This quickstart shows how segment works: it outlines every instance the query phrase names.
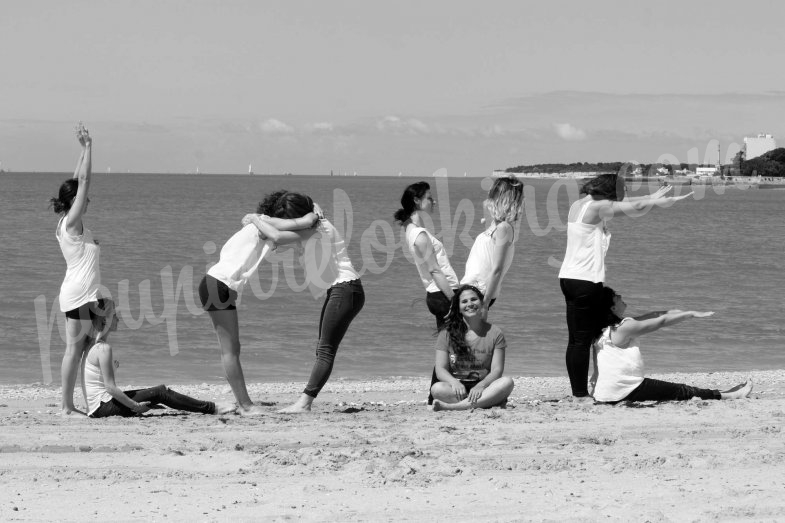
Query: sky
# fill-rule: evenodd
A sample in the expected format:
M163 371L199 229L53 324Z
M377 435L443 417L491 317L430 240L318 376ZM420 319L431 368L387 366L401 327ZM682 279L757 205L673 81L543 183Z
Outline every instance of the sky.
M0 31L0 168L18 171L70 171L75 164L79 149L71 129L83 120L93 135L95 171L245 173L251 164L255 173L395 175L427 176L443 168L452 176L486 176L496 169L543 162L639 161L716 162L719 143L722 162L729 161L746 137L765 131L785 146L785 46L782 35L785 1L664 1L647 3L614 1L393 1L166 1L3 0Z

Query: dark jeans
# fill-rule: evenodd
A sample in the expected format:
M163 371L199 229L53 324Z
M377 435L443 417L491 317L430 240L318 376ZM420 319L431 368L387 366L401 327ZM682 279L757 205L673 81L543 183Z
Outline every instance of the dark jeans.
M201 401L173 391L162 384L152 388L124 391L126 395L138 403L147 401L152 405L161 404L174 409L192 412L199 412L205 414L213 414L215 410L215 403L208 401ZM104 403L89 417L98 418L113 416L133 417L138 415L132 410L115 399Z
M429 292L426 296L426 302L429 312L435 317L437 330L439 330L445 322L445 317L449 311L451 300L447 298L441 290L437 292Z
M696 396L706 400L713 399L718 400L722 398L719 390L702 389L682 384L672 383L648 378L644 378L643 382L626 397L623 401L681 401L688 400Z
M597 329L599 306L603 284L588 281L562 278L559 283L566 302L566 318L569 335L566 353L566 364L573 396L580 397L588 396L588 374L591 350L591 345Z
M364 291L360 279L336 284L329 289L322 309L319 328L319 338L316 353L316 359L308 382L303 392L308 395L315 398L329 378L331 373L338 348L352 321L363 308L365 301Z

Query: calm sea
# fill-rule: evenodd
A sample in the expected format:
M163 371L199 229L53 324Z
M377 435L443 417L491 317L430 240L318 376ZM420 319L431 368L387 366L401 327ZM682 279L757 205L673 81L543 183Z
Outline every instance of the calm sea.
M96 174L91 190L91 203L84 221L101 243L102 282L116 299L125 300L120 330L113 337L121 383L222 382L218 345L208 317L194 308L193 290L225 240L240 227L240 220L268 192L282 188L305 192L319 202L339 229L346 229L350 252L366 289L366 306L351 327L339 351L333 376L348 378L428 375L433 361L433 320L427 310L416 270L402 254L398 227L391 222L403 188L415 179L374 177L121 175ZM712 319L692 320L648 336L642 345L648 371L711 371L785 368L783 349L785 250L785 191L727 189L721 194L708 187L700 197L642 217L613 219L607 283L623 293L632 312L674 308L717 311ZM46 205L68 174L1 174L0 263L4 275L0 283L0 384L58 381L64 345L61 329L64 319L55 300L66 268L54 235L57 217ZM508 342L507 373L514 376L563 376L567 333L557 276L566 241L564 224L570 199L577 195L577 185L539 180L527 183L527 218L522 222L515 258L490 319L504 329ZM286 252L275 255L276 264L263 264L255 288L246 290L239 308L243 362L248 381L306 381L313 359L322 302L295 288L303 283L302 271L283 269ZM435 230L443 235L456 271L462 276L471 241L481 230L483 182L476 178L430 180L440 207L434 217ZM172 297L178 284L182 287L176 302Z

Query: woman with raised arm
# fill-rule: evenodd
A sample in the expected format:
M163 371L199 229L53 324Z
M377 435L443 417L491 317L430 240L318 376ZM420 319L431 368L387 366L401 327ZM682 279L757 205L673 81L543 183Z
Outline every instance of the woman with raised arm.
M487 319L488 311L499 295L502 282L513 260L515 249L515 224L519 219L523 202L523 183L513 176L503 176L495 179L488 193L488 197L483 203L490 216L488 226L475 240L466 263L465 274L460 283L474 285L484 292L485 297L481 311L482 318Z
M92 139L87 130L80 121L76 128L76 135L81 147L81 153L72 179L66 180L60 187L58 196L50 199L54 212L60 216L56 231L56 237L68 267L59 294L59 304L66 317L66 347L61 366L61 383L62 389L61 414L82 413L74 407L73 394L80 361L87 346L87 337L90 332L99 294L101 281L99 264L100 248L91 231L84 226L83 219L89 204L88 192L91 179L91 163Z
M114 359L112 346L108 342L109 335L116 330L118 321L113 301L101 298L99 308L92 321L94 343L86 351L82 367L83 382L87 404L88 416L94 418L117 416L130 417L140 415L156 405L164 405L173 409L206 414L226 414L236 411L236 406L230 403L217 403L195 399L172 390L165 385L160 385L151 388L122 391L116 384L114 371L120 364Z
M675 197L665 197L672 187L664 185L651 195L640 197L626 197L624 178L615 174L604 174L591 179L583 185L580 192L582 197L571 205L568 217L566 251L559 275L561 289L565 298L568 341L565 359L573 397L589 397L587 385L591 346L598 318L596 313L605 279L605 258L611 236L606 223L611 218L622 215L638 217L655 208L669 206L675 202L689 197L693 192Z
M464 284L455 291L446 321L437 338L435 367L438 381L431 386L431 392L434 398L433 410L466 410L474 408L488 408L505 403L514 386L513 379L503 376L505 360L506 342L501 329L487 322L482 316L483 304L483 294L476 286Z
M652 313L636 318L625 316L627 306L622 297L609 287L604 287L601 292L598 308L601 320L598 324L594 342L594 374L591 380L594 400L598 402L616 403L622 401L657 401L688 400L694 397L705 399L736 399L748 397L752 390L753 384L751 379L726 391L696 388L692 386L644 378L644 365L637 340L641 336L692 318L706 318L712 316L713 312L671 310Z
M315 361L308 382L301 395L295 403L278 411L282 413L302 413L310 411L313 402L331 375L337 350L351 323L364 306L365 297L359 274L353 266L348 254L345 241L329 221L320 216L317 226L314 230L292 231L299 235L304 252L301 257L308 282L317 298L326 293L319 323L319 336ZM321 211L307 195L283 190L268 195L260 205L257 214L245 217L260 228L265 222L279 229L285 221L298 219L315 211L321 216Z
M222 364L228 381L238 403L238 413L246 416L263 415L266 411L254 404L248 393L240 358L241 347L239 336L239 326L236 300L250 277L256 272L260 264L275 244L299 241L300 236L285 229L307 229L313 227L319 218L311 211L296 219L279 221L277 228L268 223L246 224L225 243L220 252L219 262L208 270L199 285L198 292L203 309L208 312L220 345Z

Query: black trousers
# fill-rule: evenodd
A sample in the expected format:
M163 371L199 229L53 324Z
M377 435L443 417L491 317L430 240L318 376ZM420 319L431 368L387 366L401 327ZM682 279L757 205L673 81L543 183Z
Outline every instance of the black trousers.
M580 397L588 396L588 374L592 343L598 320L597 316L603 287L602 282L596 283L588 281L562 278L559 283L565 298L566 306L566 318L568 330L568 341L565 360L573 396Z

